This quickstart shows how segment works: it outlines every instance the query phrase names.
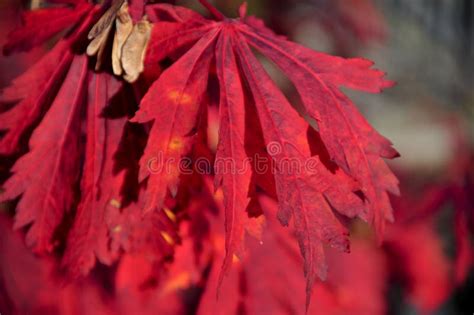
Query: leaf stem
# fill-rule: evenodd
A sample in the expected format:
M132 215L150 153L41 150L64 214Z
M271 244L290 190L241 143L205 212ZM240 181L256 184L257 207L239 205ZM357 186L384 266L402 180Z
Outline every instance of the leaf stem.
M212 5L206 0L198 0L218 21L221 21L225 19L225 16L216 8Z

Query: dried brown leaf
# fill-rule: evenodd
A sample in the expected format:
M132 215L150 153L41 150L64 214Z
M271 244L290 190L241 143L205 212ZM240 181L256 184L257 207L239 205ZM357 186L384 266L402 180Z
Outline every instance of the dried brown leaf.
M112 53L112 62L113 70L114 74L120 76L123 72L121 61L123 47L126 41L130 35L133 29L133 23L130 15L128 11L128 5L126 1L122 6L117 14L116 25L116 30L113 44Z
M125 72L124 79L131 83L137 80L144 67L144 61L146 49L150 39L152 24L148 21L146 15L145 17L135 25L131 33L123 47L121 60L123 69Z
M87 48L87 55L92 56L100 54L98 53L104 50L104 47L111 29L112 28L112 24L111 23L108 27L90 42Z
M93 27L90 31L87 38L91 40L96 38L106 31L112 25L115 18L122 5L125 1L126 0L114 0L111 6Z

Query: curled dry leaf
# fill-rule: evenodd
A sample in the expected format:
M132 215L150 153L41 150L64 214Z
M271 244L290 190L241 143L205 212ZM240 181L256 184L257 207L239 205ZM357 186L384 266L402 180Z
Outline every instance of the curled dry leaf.
M87 53L90 57L91 56L97 55L97 59L95 69L99 70L101 66L106 45L108 37L112 27L112 24L111 24L102 32L91 42L87 48Z
M122 56L121 60L123 69L125 72L124 78L129 82L134 82L144 69L144 62L146 49L150 38L152 26L145 16L145 17L134 26L132 31L125 43L122 50Z
M127 1L121 0L115 0L109 8L89 32L88 37L91 41L87 48L87 55L92 56L97 55L96 70L100 69L105 57L104 54L106 50L108 39L111 33L115 20L115 26L112 50L112 66L114 74L121 76L124 73L124 79L131 83L137 80L140 74L144 69L144 64L145 52L150 38L152 26L145 15L135 26L130 15Z
M123 72L121 61L123 47L127 39L131 33L133 29L133 23L130 15L128 11L128 4L125 2L120 9L117 15L116 24L116 29L115 34L112 51L112 65L114 74L120 76Z
M121 8L125 1L126 0L114 0L111 6L93 27L90 31L88 35L88 40L92 40L98 37L111 26L116 17L117 13Z
M92 56L97 55L96 68L94 69L99 70L101 66L104 57L104 53L109 35L112 29L113 23L116 18L118 12L122 7L125 1L123 0L115 0L110 7L93 27L88 35L88 39L92 40L87 48L87 55Z

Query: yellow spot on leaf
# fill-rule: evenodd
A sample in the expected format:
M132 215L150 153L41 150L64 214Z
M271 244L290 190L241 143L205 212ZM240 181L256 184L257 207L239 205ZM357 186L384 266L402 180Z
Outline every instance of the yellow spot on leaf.
M116 199L112 199L110 202L110 205L116 208L120 209L121 207L121 203L120 201Z
M168 293L173 292L180 289L184 289L190 286L191 282L191 278L189 273L187 272L182 272L171 279L167 282L163 289L163 293Z
M233 263L235 264L240 262L240 258L235 254L233 256Z
M174 240L172 238L167 232L161 231L161 235L166 242L170 245L173 245L174 244Z
M224 196L223 191L222 189L218 189L215 193L214 195L214 199L218 202L222 202L224 200Z
M165 207L164 209L163 207L163 210L167 216L171 221L176 222L176 216L169 208Z
M179 138L174 138L170 141L169 145L169 149L174 150L178 150L182 148L183 146L183 141Z
M174 102L186 105L190 104L192 101L192 96L186 93L174 90L171 90L168 95L170 100L171 100Z
M256 239L260 241L262 240L263 235L264 227L266 223L265 217L262 215L256 218L250 218L246 220L246 229L247 233Z
M118 225L114 227L113 230L114 233L118 233L122 231L122 226L120 225Z

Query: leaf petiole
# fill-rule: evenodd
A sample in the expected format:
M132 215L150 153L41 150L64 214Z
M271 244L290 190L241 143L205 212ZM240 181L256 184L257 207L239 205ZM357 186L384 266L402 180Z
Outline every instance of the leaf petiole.
M216 8L212 5L206 0L198 0L218 21L221 21L225 19L225 16Z

